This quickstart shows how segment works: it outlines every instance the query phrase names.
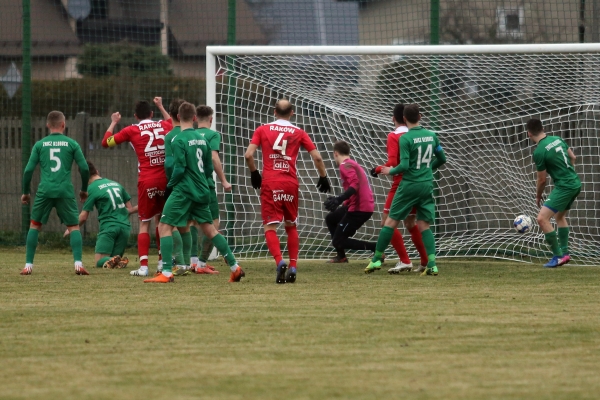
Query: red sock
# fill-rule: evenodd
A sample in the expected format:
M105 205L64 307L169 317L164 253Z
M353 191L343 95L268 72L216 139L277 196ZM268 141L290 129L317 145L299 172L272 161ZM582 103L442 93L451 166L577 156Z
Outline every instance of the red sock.
M142 266L148 267L148 256L150 244L150 235L147 233L138 233L138 253L141 267Z
M277 265L282 259L280 247L280 242L278 238L275 230L266 230L265 233L265 237L268 249L271 254L275 260Z
M422 266L426 266L428 263L428 258L426 250L423 242L421 233L418 227L415 225L410 231L411 238L420 256Z
M288 252L290 260L290 267L297 267L297 261L299 253L299 237L298 232L296 226L286 226L285 228L288 238L287 246L288 248Z
M155 234L156 240L156 244L158 251L158 257L159 261L162 260L162 257L160 249L160 237L158 227L156 227Z
M406 251L402 236L398 229L394 229L394 232L392 238L391 243L399 257L401 262L405 264L410 263L410 259Z

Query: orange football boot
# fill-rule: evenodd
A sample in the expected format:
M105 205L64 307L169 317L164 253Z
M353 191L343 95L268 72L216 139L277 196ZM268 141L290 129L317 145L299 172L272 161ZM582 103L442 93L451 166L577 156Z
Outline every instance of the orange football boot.
M236 270L231 272L229 282L240 282L241 278L244 277L245 277L245 273L239 265L238 265L236 269Z
M172 276L168 277L161 273L160 274L151 279L147 279L142 282L147 283L170 283L174 282L174 277Z

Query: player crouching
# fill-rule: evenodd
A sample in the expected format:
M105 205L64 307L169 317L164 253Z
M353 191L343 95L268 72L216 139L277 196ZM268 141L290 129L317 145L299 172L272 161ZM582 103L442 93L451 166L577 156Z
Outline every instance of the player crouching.
M172 232L174 227L184 227L188 225L188 219L197 222L200 226L203 232L212 242L225 259L230 267L231 271L229 282L238 282L246 275L237 263L224 237L214 228L212 216L209 207L209 188L206 176L204 166L212 162L212 157L205 140L193 127L193 123L196 116L196 110L194 104L184 103L179 108L178 118L181 126L181 131L171 143L174 161L172 174L167 186L168 196L159 225L159 231L163 258L167 260L171 259L173 248ZM151 279L144 280L145 283L168 283L174 281L172 267L169 263L164 263L162 273Z

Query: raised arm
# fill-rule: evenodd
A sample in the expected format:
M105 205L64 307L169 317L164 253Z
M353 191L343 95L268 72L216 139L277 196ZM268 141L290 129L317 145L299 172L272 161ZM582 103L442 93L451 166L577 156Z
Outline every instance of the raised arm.
M121 137L117 138L114 134L114 130L116 126L121 119L121 114L118 112L111 114L111 123L102 141L102 147L106 148L113 147L122 142Z
M170 115L164 107L162 101L162 97L155 97L153 100L153 101L162 114L162 118L166 121L170 119L171 117Z

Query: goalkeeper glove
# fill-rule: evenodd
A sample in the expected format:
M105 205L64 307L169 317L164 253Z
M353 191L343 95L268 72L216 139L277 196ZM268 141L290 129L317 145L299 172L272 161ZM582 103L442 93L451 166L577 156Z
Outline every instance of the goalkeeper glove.
M260 189L261 187L262 182L262 178L260 173L258 169L256 170L251 172L251 182L254 189Z
M370 172L370 175L374 177L378 177L378 174L380 174L382 169L382 166L379 166L372 168Z
M338 207L341 203L341 202L338 198L338 197L333 196L329 196L327 200L324 203L325 209L331 212L334 212Z
M331 187L328 179L326 175L325 177L320 177L317 184L317 189L322 193L330 192L331 188Z

